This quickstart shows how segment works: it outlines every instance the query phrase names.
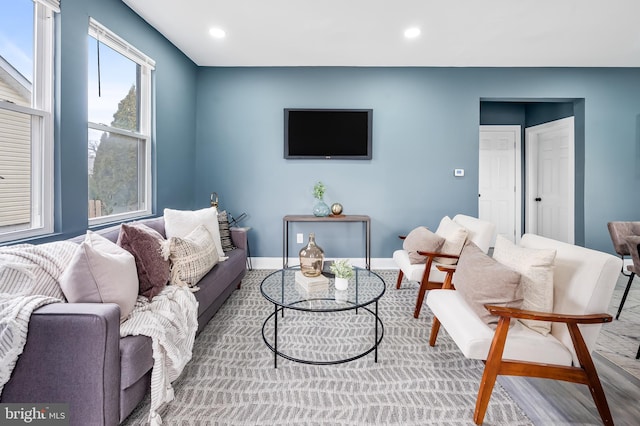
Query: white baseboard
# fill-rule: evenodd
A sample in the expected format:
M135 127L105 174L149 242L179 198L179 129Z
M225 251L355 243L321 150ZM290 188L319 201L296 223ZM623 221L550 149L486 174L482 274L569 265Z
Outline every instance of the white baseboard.
M283 266L281 257L251 257L251 264L254 269L281 269ZM397 270L398 268L394 263L392 258L371 258L371 269L386 270L386 269ZM365 266L365 258L354 258L350 259L353 265L364 268ZM297 257L293 258L289 257L289 265L294 266L299 264L299 261ZM338 260L335 258L325 259L328 260Z

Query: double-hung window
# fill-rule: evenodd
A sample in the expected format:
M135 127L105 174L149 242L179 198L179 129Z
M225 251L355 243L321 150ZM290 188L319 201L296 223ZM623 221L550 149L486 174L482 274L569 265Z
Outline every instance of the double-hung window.
M53 78L54 34L54 14L59 11L59 0L13 0L3 3L0 15L0 242L15 240L51 233L53 228Z
M151 160L152 74L155 65L154 61L96 21L91 18L89 27L88 114L88 205L90 225L123 220L151 214L152 174Z

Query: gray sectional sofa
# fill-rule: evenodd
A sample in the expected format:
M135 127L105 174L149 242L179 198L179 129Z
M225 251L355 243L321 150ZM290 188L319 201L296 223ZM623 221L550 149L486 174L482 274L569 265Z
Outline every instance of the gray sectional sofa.
M16 364L11 378L2 391L1 403L18 402L69 403L70 425L116 425L124 421L150 389L151 368L153 364L151 339L144 336L119 337L119 307L115 304L81 303L54 303L39 308L32 314L26 345ZM217 264L198 284L199 290L194 294L198 302L198 333L202 330L234 290L238 289L246 272L247 248L247 236L244 230L231 228L231 237L236 249L228 253L229 259ZM165 237L164 219L162 217L138 221L156 230ZM120 229L117 225L97 232L115 243ZM84 237L77 237L71 241L81 242Z

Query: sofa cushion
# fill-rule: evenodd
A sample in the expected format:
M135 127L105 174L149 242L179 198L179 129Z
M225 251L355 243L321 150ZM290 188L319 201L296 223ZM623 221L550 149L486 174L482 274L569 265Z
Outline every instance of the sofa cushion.
M467 229L457 224L446 215L441 221L435 233L445 239L445 241L442 247L441 252L446 254L459 255L461 252L466 241L468 233ZM458 259L448 258L435 258L434 261L438 263L447 264L456 264Z
M557 251L553 249L534 249L517 246L502 236L498 235L494 246L493 258L499 262L515 270L521 274L521 281L523 298L522 309L543 312L552 312L553 306L554 280L554 261ZM530 328L545 335L551 331L551 322L522 319L523 323Z
M143 224L126 224L122 223L117 244L129 252L134 256L135 260L139 284L139 294L144 296L151 300L155 295L159 294L169 281L170 277L170 264L169 260L164 258L162 252L162 244L165 240L157 231Z
M165 231L167 238L176 237L185 237L191 233L197 226L202 225L208 230L214 242L220 261L225 260L226 258L221 244L217 209L213 207L192 211L185 211L169 209L164 209Z
M171 270L171 283L175 285L194 287L202 277L210 271L215 266L218 261L218 254L213 240L205 225L198 225L193 231L183 238L179 237L171 237L167 242L169 249L169 257L172 263Z
M444 238L432 232L427 228L423 226L419 226L412 230L406 237L403 242L403 249L408 252L411 265L412 264L426 263L426 256L418 254L418 251L429 252L439 252L444 244L445 240Z
M522 305L521 277L519 273L501 264L487 255L472 242L468 242L462 251L453 280L455 288L469 305L481 320L493 328L497 327L498 317L493 315L485 308L484 304L518 308Z
M78 247L71 261L60 278L60 285L68 301L72 303L77 302L102 303L112 302L119 305L121 321L127 318L136 303L139 288L135 260L131 254L111 241L92 231L87 231L85 239Z
M486 360L494 335L495 330L482 321L463 298L458 291L436 289L428 292L426 300L428 306L441 323L466 358ZM503 359L515 359L527 361L572 366L572 355L569 349L551 334L545 336L530 329L518 321L511 320L512 326L508 332L503 355ZM544 346L544 350L539 349Z

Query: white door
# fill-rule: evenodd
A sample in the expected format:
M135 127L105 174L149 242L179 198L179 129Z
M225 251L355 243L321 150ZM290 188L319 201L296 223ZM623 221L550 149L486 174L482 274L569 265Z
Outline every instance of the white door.
M574 194L575 186L574 121L573 116L525 129L525 133L527 149L527 232L533 233L569 243L574 243Z
M494 223L496 227L496 233L515 243L519 241L521 232L520 219L521 212L520 205L521 184L520 159L521 126L480 126L479 151L479 218ZM494 239L490 246L494 245Z

